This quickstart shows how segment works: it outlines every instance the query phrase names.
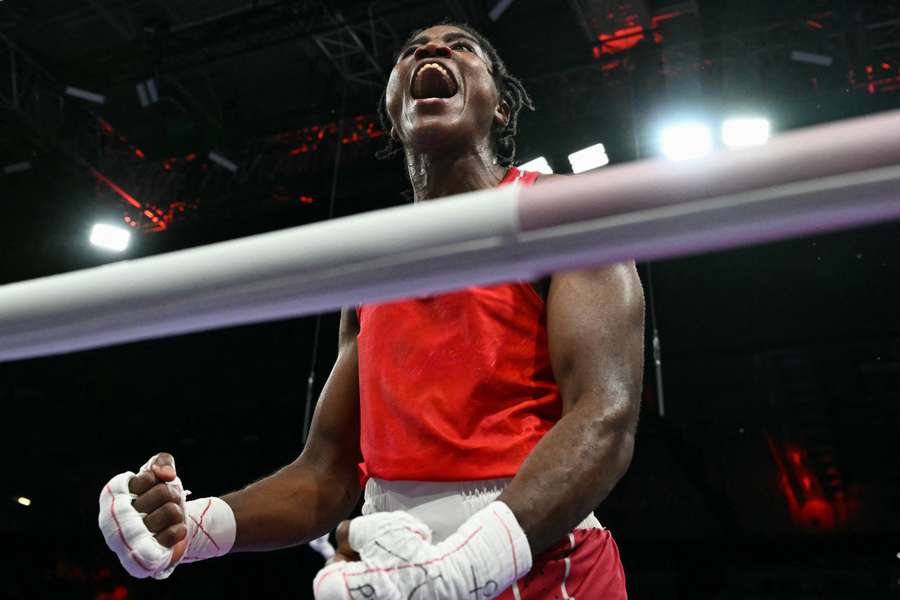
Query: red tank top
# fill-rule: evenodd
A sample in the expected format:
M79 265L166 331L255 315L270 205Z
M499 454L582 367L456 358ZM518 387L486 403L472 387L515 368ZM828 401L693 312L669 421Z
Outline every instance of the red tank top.
M457 481L513 477L534 446L561 416L561 399L550 364L544 302L528 282L472 288L463 291L360 307L358 345L360 392L362 478L375 477L388 480ZM529 186L539 175L511 168L501 185L516 181Z

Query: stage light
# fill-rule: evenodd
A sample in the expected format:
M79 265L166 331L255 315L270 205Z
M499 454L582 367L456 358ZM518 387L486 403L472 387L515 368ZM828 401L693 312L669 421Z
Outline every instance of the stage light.
M770 124L767 119L755 117L744 117L740 118L733 118L725 120L722 127L722 141L728 148L742 148L762 145L766 143L770 136Z
M32 502L29 498L25 497L18 497L16 500L17 503L21 505L26 507L31 506Z
M704 157L713 151L713 138L711 130L707 125L697 122L686 122L680 124L669 126L663 129L660 138L660 145L663 155L672 160L688 160Z
M157 103L159 100L158 93L154 79L150 78L137 84L136 89L141 106L144 107Z
M95 224L92 230L90 238L90 242L99 247L113 251L120 252L126 249L129 243L131 235L130 232L122 228L104 224Z
M807 52L801 51L792 51L791 56L791 60L802 63L811 64L819 66L830 67L833 62L833 58L830 56Z
M69 86L65 89L65 93L70 96L81 99L98 104L105 104L105 96L92 92L71 86Z
M608 165L610 160L602 143L599 143L573 153L568 156L572 169L573 173L579 173Z
M499 0L489 12L489 18L493 21L497 21L500 17L510 6L514 0Z
M554 172L552 168L547 161L545 157L541 156L519 166L519 170L537 172L544 174L553 174Z
M230 160L219 154L211 151L208 156L209 160L219 165L229 171L234 172L238 171L238 166Z
M21 161L23 162L14 163L3 167L3 172L6 176L12 174L29 170L31 167L30 161Z

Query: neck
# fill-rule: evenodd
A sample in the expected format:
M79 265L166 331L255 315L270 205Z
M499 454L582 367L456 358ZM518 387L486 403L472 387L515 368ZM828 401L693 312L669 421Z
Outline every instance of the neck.
M407 167L416 202L439 198L451 195L496 187L506 174L507 168L495 163L495 155L489 147L482 147L459 154L444 152L419 152L406 150Z

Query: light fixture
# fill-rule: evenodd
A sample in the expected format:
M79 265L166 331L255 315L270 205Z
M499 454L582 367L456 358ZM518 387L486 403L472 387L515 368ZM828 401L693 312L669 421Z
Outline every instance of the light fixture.
M767 119L758 117L729 118L723 122L722 131L722 141L728 148L742 148L762 145L766 143L770 136L770 123Z
M833 63L833 58L830 56L796 50L792 52L790 57L792 61L826 67L830 67Z
M119 252L125 250L128 246L131 236L130 232L120 227L104 224L95 224L91 232L90 241L93 245L109 250Z
M157 103L159 100L158 93L154 79L150 78L137 84L136 89L141 106L144 107Z
M105 104L105 96L82 89L71 86L66 86L65 92L67 95L94 103L99 104Z
M500 17L510 6L514 0L499 0L489 12L489 18L493 21L497 21Z
M238 166L236 164L225 157L213 151L208 154L208 159L222 167L231 172L235 172L238 170Z
M25 497L18 497L16 500L17 503L21 505L26 507L31 506L32 502L29 498Z
M544 174L551 174L555 173L544 156L540 156L519 166L519 170L537 172Z
M662 131L660 138L660 145L662 153L671 160L688 160L700 158L712 152L713 148L713 137L710 127L700 122L685 122L665 127Z
M4 166L2 170L5 175L8 175L29 170L31 167L31 163L28 161L23 161L11 164Z
M602 143L598 143L573 153L568 156L572 169L573 173L579 173L608 165L610 160Z

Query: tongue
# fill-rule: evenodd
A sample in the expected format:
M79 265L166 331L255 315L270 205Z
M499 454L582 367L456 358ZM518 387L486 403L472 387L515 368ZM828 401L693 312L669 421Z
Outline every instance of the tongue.
M418 74L415 89L415 96L418 99L431 98L449 98L455 95L457 91L456 85L436 69L432 68L426 68Z

